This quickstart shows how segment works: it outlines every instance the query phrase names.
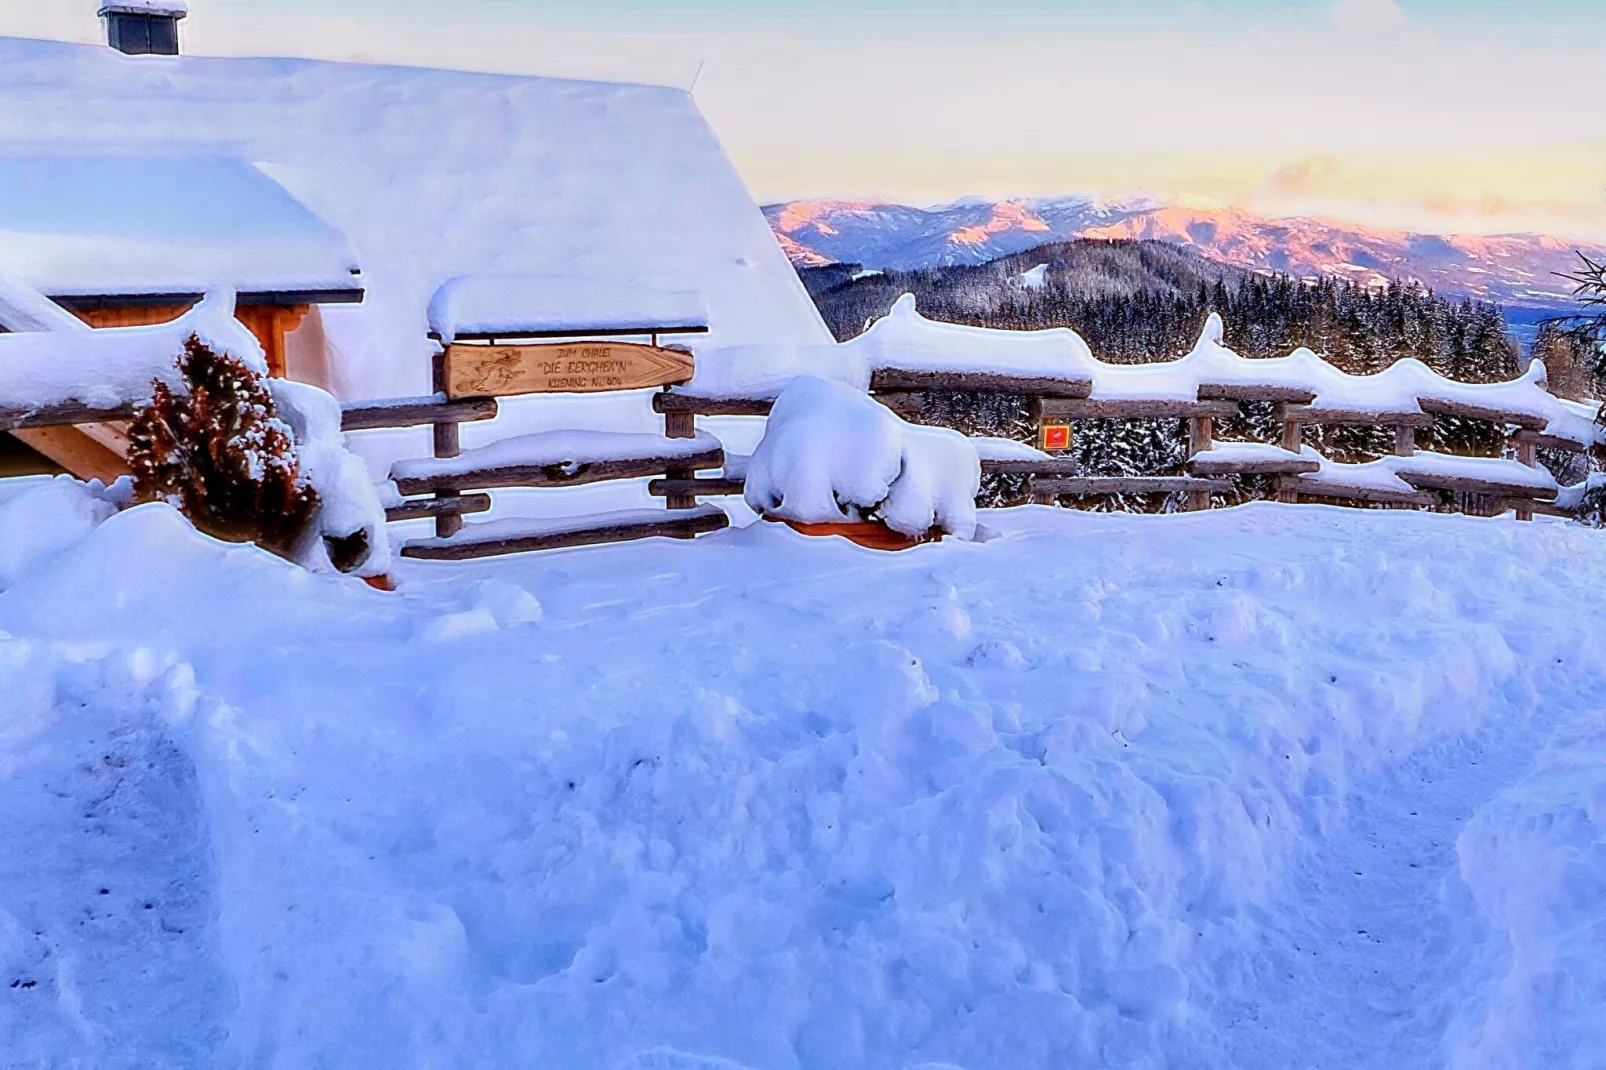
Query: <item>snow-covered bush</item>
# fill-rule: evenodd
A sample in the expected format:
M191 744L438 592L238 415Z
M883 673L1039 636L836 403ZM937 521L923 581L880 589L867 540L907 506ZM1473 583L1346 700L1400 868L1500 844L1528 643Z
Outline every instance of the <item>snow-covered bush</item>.
M920 538L935 529L969 540L975 536L980 463L974 447L956 431L908 424L866 395L840 383L802 375L789 384L774 404L763 438L749 464L745 494L749 506L764 515L808 524L877 519L901 534Z
M290 556L319 501L317 492L302 475L291 428L278 418L274 398L260 374L241 358L215 351L197 336L190 337L178 362L184 390L176 391L160 379L154 383L152 400L133 423L129 460L140 501L167 501L182 511L200 530L227 541L254 542L280 555Z

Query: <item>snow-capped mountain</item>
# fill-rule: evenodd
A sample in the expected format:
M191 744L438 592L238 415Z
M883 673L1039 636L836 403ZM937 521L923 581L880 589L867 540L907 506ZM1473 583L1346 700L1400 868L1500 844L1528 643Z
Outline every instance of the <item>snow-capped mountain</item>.
M1308 218L1271 219L1210 202L1070 197L1044 200L966 201L931 209L861 201L805 200L769 206L764 210L788 255L801 267L843 262L898 269L981 263L1046 243L1082 238L1157 240L1190 247L1231 266L1306 276L1339 276L1369 285L1394 279L1417 281L1441 292L1467 295L1514 305L1550 307L1567 303L1571 287L1556 274L1577 268L1576 250L1606 257L1606 250L1533 234L1483 236L1418 234Z

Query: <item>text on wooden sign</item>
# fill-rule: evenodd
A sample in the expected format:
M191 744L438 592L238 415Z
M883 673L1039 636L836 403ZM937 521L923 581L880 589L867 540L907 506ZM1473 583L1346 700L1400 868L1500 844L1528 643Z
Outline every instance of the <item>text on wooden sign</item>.
M447 392L450 398L506 396L535 393L584 393L640 389L685 382L692 377L694 365L691 353L633 343L585 342L560 344L494 345L451 344L446 348Z

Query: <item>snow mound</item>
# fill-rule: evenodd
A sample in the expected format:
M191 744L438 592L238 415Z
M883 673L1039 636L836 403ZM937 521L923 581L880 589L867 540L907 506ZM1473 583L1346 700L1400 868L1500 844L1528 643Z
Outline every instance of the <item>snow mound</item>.
M758 346L728 347L697 352L693 379L674 388L674 392L701 398L729 398L774 400L794 378L804 375L837 381L860 392L867 392L870 384L870 368L864 352L848 346L835 344L814 346Z
M317 571L333 569L327 540L347 540L361 534L368 551L351 571L360 576L381 576L389 570L391 558L384 507L362 459L348 450L341 429L341 406L333 396L317 387L283 379L268 379L278 416L290 427L296 446L301 475L319 494L319 505L292 554L299 565Z
M256 549L213 543L157 505L122 512L0 596L0 814L0 1045L23 1064L239 1066L268 1051L283 1066L540 1066L683 1070L866 1067L985 1070L1268 1065L1229 1058L1221 1037L1242 1019L1212 1016L1222 987L1252 1005L1279 962L1242 952L1304 917L1303 877L1352 885L1358 873L1296 873L1303 849L1401 801L1382 786L1409 757L1496 725L1579 717L1597 728L1560 735L1532 778L1498 799L1463 840L1461 871L1516 953L1469 931L1496 971L1464 971L1466 1066L1585 1066L1599 1042L1600 695L1606 678L1593 602L1562 616L1557 602L1606 582L1606 549L1572 525L1496 526L1442 516L1260 506L1176 519L1019 509L987 517L1001 535L981 548L944 544L875 560L761 526L688 544L642 544L412 573L399 598L306 574ZM1294 1016L1269 1023L1310 1057L1270 1065L1397 1067L1377 1034L1414 1028L1435 1051L1448 1018L1424 991L1382 1006L1369 1000L1413 948L1366 944L1363 974L1314 995L1332 1004L1333 1037ZM1458 872L1408 868L1398 869L1429 897Z
M750 507L763 515L805 523L827 523L876 517L903 535L921 536L936 528L968 540L976 536L976 498L980 480L980 462L974 446L956 431L907 424L868 396L840 383L802 375L791 381L774 404L763 438L747 466L745 498Z
M904 294L895 302L888 315L876 321L865 333L841 345L862 354L871 369L931 372L965 372L1084 381L1092 374L1093 356L1086 342L1066 327L1032 332L978 328L929 320L919 313L914 294Z
M31 571L43 567L51 557L76 546L127 502L132 487L125 478L108 490L98 482L85 484L69 476L59 476L30 487L0 502L0 590L7 589Z

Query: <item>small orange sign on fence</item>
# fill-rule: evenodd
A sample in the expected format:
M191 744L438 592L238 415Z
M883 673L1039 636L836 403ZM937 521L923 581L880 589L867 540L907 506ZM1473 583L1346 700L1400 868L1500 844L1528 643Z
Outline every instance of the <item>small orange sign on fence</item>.
M1040 448L1045 451L1068 450L1071 446L1071 426L1066 423L1042 423L1040 430Z

